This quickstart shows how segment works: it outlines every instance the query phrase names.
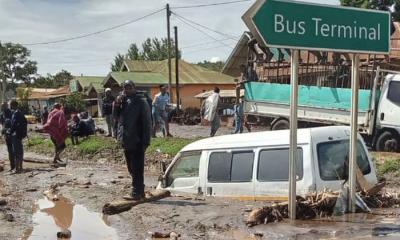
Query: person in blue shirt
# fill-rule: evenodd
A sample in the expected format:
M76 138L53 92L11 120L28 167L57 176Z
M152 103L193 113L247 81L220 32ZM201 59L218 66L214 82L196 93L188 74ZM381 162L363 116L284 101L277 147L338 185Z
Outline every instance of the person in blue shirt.
M241 133L243 132L244 111L243 106L243 102L241 97L236 104L234 106L234 111L235 129L234 134Z
M170 133L169 126L169 121L168 117L169 113L168 110L170 103L170 97L167 91L167 86L165 85L160 85L160 93L156 94L152 105L153 105L152 112L154 124L153 135L154 136L158 129L162 128L161 129L165 138L165 136L169 137L173 137Z
M14 157L14 161L15 165L16 173L21 173L23 169L22 167L24 151L23 150L23 146L22 141L27 135L27 121L24 115L18 107L18 102L15 100L11 100L10 103L10 107L13 112L12 114L11 121L11 130L10 130L12 141L12 146Z

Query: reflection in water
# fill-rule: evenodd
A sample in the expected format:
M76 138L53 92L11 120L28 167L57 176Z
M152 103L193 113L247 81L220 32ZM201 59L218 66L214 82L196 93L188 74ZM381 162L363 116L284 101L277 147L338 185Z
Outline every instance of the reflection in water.
M33 216L33 220L34 228L27 230L21 240L32 240L55 239L58 231L66 229L70 230L72 235L71 240L89 239L102 240L114 240L118 239L115 229L111 228L105 217L98 213L89 211L88 209L81 205L75 205L66 198L60 197L59 201L52 202L46 198L38 201L37 204L38 209Z

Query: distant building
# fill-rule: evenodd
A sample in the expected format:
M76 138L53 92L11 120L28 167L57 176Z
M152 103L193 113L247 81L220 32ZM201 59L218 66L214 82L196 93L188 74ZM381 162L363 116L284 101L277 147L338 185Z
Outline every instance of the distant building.
M102 85L104 78L103 76L75 76L70 82L70 89L72 93L79 92L83 94L86 102L87 110L91 116L95 117L97 116L101 116L101 103L102 97L104 93L104 89Z
M117 94L122 90L121 83L126 80L132 80L136 85L139 90L143 90L149 93L152 98L159 92L159 84L168 84L168 60L158 61L139 61L125 60L120 72L112 72L108 74L103 83L103 88L111 88L115 96ZM235 86L234 78L225 74L207 69L197 65L189 63L183 60L179 60L179 69L180 103L183 108L193 107L194 108L200 108L199 101L194 97L199 93L211 90L216 86L223 90L233 90ZM175 61L173 58L172 63L172 82L171 93L173 102L176 103L175 66Z

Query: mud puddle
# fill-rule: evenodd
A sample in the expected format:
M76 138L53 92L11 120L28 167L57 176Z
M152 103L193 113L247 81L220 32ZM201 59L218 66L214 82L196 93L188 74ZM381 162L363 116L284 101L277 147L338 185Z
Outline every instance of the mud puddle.
M90 211L84 206L75 204L69 200L61 196L58 201L51 201L46 198L37 201L35 207L35 212L33 216L33 228L26 231L21 239L24 240L32 240L55 239L58 231L68 230L71 232L71 236L70 240L88 239L101 240L117 240L118 236L116 230L112 228L108 222L106 217L99 213Z

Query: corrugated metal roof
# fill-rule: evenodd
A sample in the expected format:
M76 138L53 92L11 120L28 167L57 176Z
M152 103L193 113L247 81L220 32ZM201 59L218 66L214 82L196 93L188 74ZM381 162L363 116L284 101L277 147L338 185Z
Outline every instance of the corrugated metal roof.
M236 97L236 90L220 90L220 92L219 94L221 98L232 97ZM208 92L203 92L194 96L196 98L203 99L208 97L214 92L212 91L206 91ZM241 89L240 92L240 96L244 96L244 89Z
M103 76L75 76L71 81L75 80L79 82L79 83L84 89L89 87L92 84L97 90L97 88L101 89L102 87L102 83L105 77Z
M183 60L179 60L179 80L180 84L234 84L234 78L225 74L207 69L197 65L189 63ZM138 75L138 77L142 77L146 78L152 75L146 75L146 73L160 74L162 78L161 77L154 79L149 79L145 83L150 83L163 84L168 83L168 60L158 61L139 61L125 60L125 66L127 66L129 71L135 73L145 75ZM175 59L172 59L172 79L175 83ZM136 81L134 78L132 80ZM155 82L158 80L160 82Z
M167 84L168 82L168 78L159 73L147 72L111 72L105 79L104 85L105 84L107 80L111 77L115 80L120 84L124 81L127 80L132 80L135 84L140 85L144 85L163 84Z
M42 100L60 97L62 96L66 96L70 95L69 85L55 89L33 88L29 88L30 92L30 94L28 98L30 100L39 100L44 99ZM25 90L28 88L21 88Z

